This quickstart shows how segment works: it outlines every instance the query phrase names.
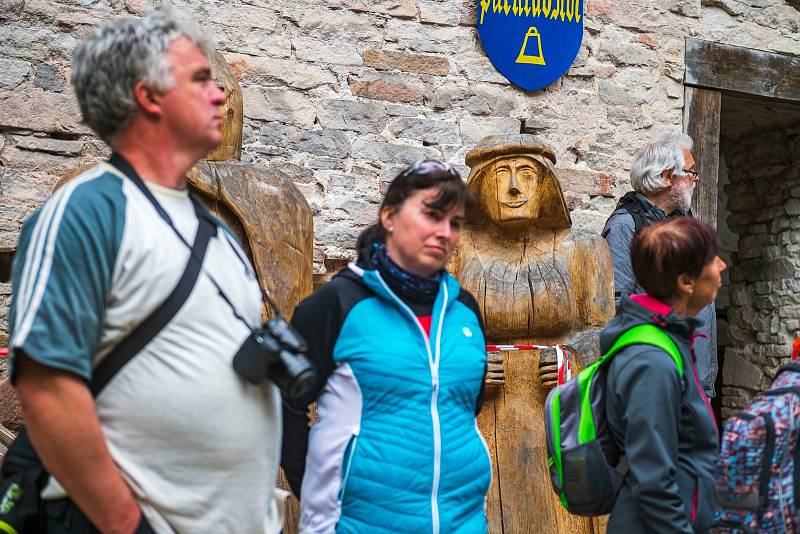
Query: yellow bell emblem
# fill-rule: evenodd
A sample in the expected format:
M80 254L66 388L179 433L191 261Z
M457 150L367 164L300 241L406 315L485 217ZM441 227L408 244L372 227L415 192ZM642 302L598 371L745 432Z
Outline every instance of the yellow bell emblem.
M528 30L524 38L521 49L515 63L541 65L546 65L542 50L541 37L536 27L532 25ZM539 52L535 54L536 55L527 53L527 50L529 39L535 39L535 44L530 44Z

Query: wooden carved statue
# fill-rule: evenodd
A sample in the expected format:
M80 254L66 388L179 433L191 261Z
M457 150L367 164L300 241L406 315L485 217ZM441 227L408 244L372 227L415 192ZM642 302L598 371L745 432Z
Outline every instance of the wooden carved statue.
M215 51L210 58L213 79L225 93L226 100L222 107L223 123L223 143L187 172L187 180L192 191L208 208L231 228L250 257L261 286L288 318L298 303L312 292L313 276L313 220L311 211L304 197L286 174L273 168L239 162L242 148L243 104L241 88L221 53ZM287 505L284 533L290 534L297 531L298 510L297 501L293 498ZM55 189L88 169L84 167L75 171L57 183ZM289 490L281 473L280 487ZM269 314L264 306L264 319ZM0 395L5 391L0 382Z
M573 374L599 356L599 330L614 314L613 273L609 249L599 235L571 229L571 218L554 169L555 152L532 135L505 135L485 138L465 156L471 171L467 182L478 198L478 210L468 215L458 249L450 267L463 286L475 296L482 310L489 344L509 344L564 345L572 365ZM543 424L543 409L548 391L556 384L555 349L504 352L502 380L497 380L496 371L487 385L484 408L477 419L493 458L494 473L487 507L491 533L527 533L592 534L592 521L566 513L550 485Z

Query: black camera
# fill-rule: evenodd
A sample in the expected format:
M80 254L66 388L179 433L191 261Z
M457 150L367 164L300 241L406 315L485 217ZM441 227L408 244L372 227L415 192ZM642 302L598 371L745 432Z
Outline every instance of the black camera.
M237 373L250 383L257 384L269 379L277 385L285 397L291 399L299 397L309 392L316 382L316 369L304 354L307 350L307 345L302 336L281 316L279 315L258 329L254 329L239 348L233 359L233 366Z

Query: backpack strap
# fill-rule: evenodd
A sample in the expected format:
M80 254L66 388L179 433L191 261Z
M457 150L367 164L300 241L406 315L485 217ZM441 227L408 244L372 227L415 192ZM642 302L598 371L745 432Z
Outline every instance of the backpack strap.
M645 344L657 347L668 353L676 363L680 379L683 381L683 361L680 352L675 343L664 331L652 324L641 324L630 329L621 335L607 352L601 356L599 360L582 371L578 377L578 385L581 411L585 416L580 417L578 431L579 443L585 443L596 438L596 428L592 417L588 415L592 413L591 386L595 376L610 360L615 354L624 348L633 345Z
M645 211L644 207L634 191L630 191L621 197L614 211L622 209L626 211L630 214L634 221L635 233L649 224L649 222L644 212Z
M104 388L119 371L130 361L153 339L160 333L183 306L194 288L211 238L216 232L216 228L207 218L202 216L198 201L193 199L199 222L194 242L185 268L177 284L167 298L143 321L121 341L113 349L93 370L89 386L93 396L97 397Z
M776 377L785 372L789 372L800 373L800 362L793 361L780 367L779 368L776 374Z
M682 380L684 372L684 366L683 359L679 350L674 341L663 330L656 326L651 324L641 324L630 329L621 335L612 346L599 360L600 365L604 365L607 362L618 352L624 348L632 345L643 344L654 346L661 349L669 354L675 363L680 377Z

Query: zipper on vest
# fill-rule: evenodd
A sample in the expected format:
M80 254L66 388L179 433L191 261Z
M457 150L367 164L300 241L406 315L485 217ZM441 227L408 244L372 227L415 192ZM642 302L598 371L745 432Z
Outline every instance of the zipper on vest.
M438 501L438 493L441 465L441 430L438 410L439 376L438 370L439 364L441 336L443 325L444 314L447 306L448 294L446 283L442 284L443 294L443 300L435 338L435 352L430 346L434 338L426 333L414 313L388 286L376 270L375 276L383 287L409 316L417 327L421 335L427 351L431 376L432 391L431 400L431 415L433 431L434 451L433 481L431 494L432 528L433 534L439 534L440 528Z

